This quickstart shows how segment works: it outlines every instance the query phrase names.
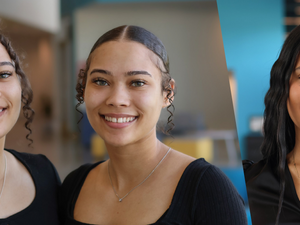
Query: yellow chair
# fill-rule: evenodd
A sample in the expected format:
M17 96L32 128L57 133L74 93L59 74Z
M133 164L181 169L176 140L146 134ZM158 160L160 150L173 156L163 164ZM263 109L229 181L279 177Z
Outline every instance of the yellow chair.
M212 162L213 158L213 143L212 139L206 138L194 140L187 139L173 138L175 139L169 138L163 139L163 143L176 150L196 158L205 158L206 161L211 162Z
M106 148L103 140L99 135L95 134L91 137L91 153L93 157L96 161L103 160L105 156L106 152Z

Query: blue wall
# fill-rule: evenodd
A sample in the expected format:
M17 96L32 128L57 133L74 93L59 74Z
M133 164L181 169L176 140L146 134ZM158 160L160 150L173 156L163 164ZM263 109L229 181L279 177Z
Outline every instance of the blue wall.
M242 158L246 158L245 153L245 136L250 133L249 126L249 118L256 115L261 116L264 110L264 96L269 87L269 80L271 67L277 58L284 40L284 4L283 0L253 0L249 1L237 0L217 0L226 59L228 70L232 70L236 79L237 87L237 107L236 118L239 141L241 150Z

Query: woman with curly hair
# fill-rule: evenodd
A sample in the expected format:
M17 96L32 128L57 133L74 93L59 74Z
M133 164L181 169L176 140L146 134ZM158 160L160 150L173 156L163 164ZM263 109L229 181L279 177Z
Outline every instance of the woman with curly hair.
M272 68L271 72L270 87L265 97L264 128L264 140L261 149L263 155L263 159L257 163L246 161L244 163L246 183L253 225L278 224L299 224L300 222L300 153L300 60L299 56L300 50L300 26L297 26L289 35L285 41L279 56Z
M6 136L15 124L19 116L21 108L26 119L25 127L30 132L26 137L32 144L32 139L28 138L31 133L30 125L34 116L34 112L30 106L33 96L29 81L20 66L20 62L18 57L7 38L0 33L0 222L0 224L29 225L52 225L59 224L57 209L57 194L60 180L56 171L52 164L45 156L22 153L9 149L4 149L5 141Z
M217 224L240 225L247 224L243 202L232 184L222 172L202 159L196 159L170 148L159 141L156 136L156 126L162 109L166 107L170 114L168 121L169 131L172 127L173 105L175 82L170 76L168 56L163 44L155 35L141 27L133 26L121 26L108 31L96 41L86 62L86 68L80 71L78 82L76 87L79 104L85 102L86 110L89 121L93 128L104 141L109 155L109 160L84 165L69 174L63 183L59 196L59 207L62 224L67 225L108 224L180 224L184 225L193 224L212 225Z

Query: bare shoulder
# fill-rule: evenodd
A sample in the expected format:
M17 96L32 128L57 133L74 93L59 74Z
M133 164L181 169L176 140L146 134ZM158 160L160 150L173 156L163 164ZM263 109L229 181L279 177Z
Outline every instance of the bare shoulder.
M174 184L177 184L180 178L185 170L192 162L196 160L195 158L188 155L182 153L176 150L172 149L172 150L169 155L167 159L166 157L166 162L162 165L163 169L168 176L172 176L173 177L175 181Z
M23 163L20 162L12 153L8 152L4 153L6 154L8 165L9 163L10 170L8 170L10 176L15 178L18 180L19 180L21 176L23 179L26 178L26 180L32 183L33 183L33 180L31 175Z
M30 173L24 165L20 161L16 159L14 155L7 151L5 154L7 158L7 168L8 168L6 177L7 179L5 184L5 188L3 192L2 201L2 209L0 205L0 218L8 217L24 209L30 205L34 199L36 193L35 186L33 179Z
M172 149L172 162L178 164L176 165L181 165L186 167L187 166L192 162L196 160L197 159L193 157L180 152L174 149Z
M89 171L85 179L83 187L87 187L95 183L95 181L102 183L105 178L105 176L107 173L107 161L105 161L100 163Z

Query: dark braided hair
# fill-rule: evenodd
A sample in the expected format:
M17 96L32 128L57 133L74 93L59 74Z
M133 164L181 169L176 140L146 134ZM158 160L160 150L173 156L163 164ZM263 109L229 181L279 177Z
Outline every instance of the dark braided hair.
M32 132L31 127L30 129L30 124L33 120L34 116L34 110L29 106L32 102L33 98L33 94L30 83L27 77L23 71L20 65L20 61L18 56L12 47L10 42L4 35L0 33L0 43L3 45L14 64L15 66L15 71L18 76L20 80L22 92L21 100L23 104L23 114L26 119L25 126L25 128L30 132L26 135L26 139L30 141L29 146L33 143L33 140L29 137Z
M170 83L172 80L169 70L169 59L165 48L162 42L153 34L145 29L141 27L135 26L130 26L125 25L118 27L111 30L102 35L96 42L91 50L87 60L85 69L81 69L78 75L78 78L76 88L77 93L76 98L78 100L78 104L76 106L77 111L82 114L78 109L78 106L84 102L83 96L86 83L87 76L87 72L89 69L91 61L91 54L102 44L109 41L114 41L123 40L134 41L142 44L157 55L158 59L156 65L161 72L162 76L162 92L167 92L167 98L170 104L168 105L167 110L170 114L167 123L167 127L164 132L167 134L174 128L173 115L175 108L173 104L173 98L176 92L174 88L176 87L172 88Z
M300 26L298 26L288 36L283 45L282 49L278 58L272 67L271 72L270 87L265 97L264 126L264 140L261 149L264 158L269 162L280 181L280 193L276 221L276 225L278 224L284 198L285 184L285 177L286 157L288 153L292 151L295 145L295 129L294 124L288 112L287 106L287 102L289 95L289 84L290 78L295 68L298 58L299 60L300 46Z

